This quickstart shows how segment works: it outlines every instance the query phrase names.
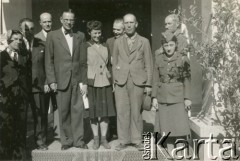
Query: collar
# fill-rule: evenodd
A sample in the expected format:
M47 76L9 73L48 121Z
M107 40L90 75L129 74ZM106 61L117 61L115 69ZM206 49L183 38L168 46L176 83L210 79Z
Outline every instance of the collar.
M137 32L136 31L132 37L129 37L126 33L125 36L126 38L134 41L135 40L137 36Z
M72 37L73 35L73 34L72 30L68 31L62 27L62 31L65 37L67 34L68 32L69 34L69 36Z
M46 39L47 36L47 32L46 31L42 29L43 34Z

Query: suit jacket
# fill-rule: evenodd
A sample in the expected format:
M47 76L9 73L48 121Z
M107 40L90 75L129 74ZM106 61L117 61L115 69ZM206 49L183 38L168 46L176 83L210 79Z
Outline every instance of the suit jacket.
M115 40L113 54L113 79L116 84L123 85L125 84L128 78L129 73L130 74L135 84L141 86L151 86L152 84L152 68L153 70L152 56L151 49L149 41L145 38L137 34L136 39L131 50L131 52L129 49L126 36L124 35L119 38Z
M32 92L43 92L44 90L44 85L47 84L46 81L46 75L44 63L46 61L44 60L45 54L45 45L43 41L37 38L34 38L33 42L33 46L31 54L33 55L31 56L32 62Z
M190 80L191 76L189 59L188 59L187 55L179 54L181 53L177 52L172 56L173 57L169 60L165 54L156 54L156 59L154 67L153 84L152 97L158 98L157 99L160 104L161 103L179 103L184 101L184 99L190 99Z
M88 78L88 84L97 87L102 87L110 85L111 83L110 81L111 75L109 71L110 57L111 57L105 44L100 44L98 48L95 43L91 41L84 43L82 48L80 48L85 50L82 52L87 52L88 61L87 59L88 65L88 74L87 72Z
M113 53L113 49L115 40L115 37L114 37L107 39L106 44L109 49L110 54L112 57Z
M58 90L62 90L66 89L69 83L70 78L73 84L82 82L82 83L86 84L87 82L87 55L83 53L80 52L80 46L85 40L85 36L82 32L73 33L73 50L72 57L65 37L63 34L62 29L61 27L59 30L52 31L48 34L46 42L45 51L45 66L47 81L48 84L55 83L57 83Z
M34 38L37 38L45 42L46 41L46 37L44 35L42 30L34 36L36 37Z

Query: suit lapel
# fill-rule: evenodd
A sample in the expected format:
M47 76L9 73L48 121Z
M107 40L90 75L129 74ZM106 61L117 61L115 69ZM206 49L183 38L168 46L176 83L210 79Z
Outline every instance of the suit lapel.
M64 35L63 34L61 29L59 29L58 32L58 38L61 43L63 47L68 53L70 55L71 55L67 42L67 41Z
M74 33L73 36L73 51L72 49L74 55L74 52L76 48L77 47L79 42L79 38L80 38L78 34Z

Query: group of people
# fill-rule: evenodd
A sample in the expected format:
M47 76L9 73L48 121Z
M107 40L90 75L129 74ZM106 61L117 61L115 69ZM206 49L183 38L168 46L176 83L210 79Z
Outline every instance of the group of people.
M165 18L166 31L161 36L160 48L152 55L149 40L137 34L138 21L134 14L127 14L115 20L113 24L114 37L108 39L105 44L102 40L102 22L94 20L87 22L87 31L91 39L85 42L85 33L73 31L75 16L71 9L63 12L60 19L62 28L51 32L52 16L48 13L41 13L40 18L40 24L43 30L34 36L34 24L31 19L25 18L20 21L20 30L10 30L7 35L8 47L0 53L1 65L0 94L0 116L1 120L0 127L0 158L13 159L23 158L26 145L26 112L29 106L33 113L35 125L34 129L35 141L38 149L43 150L49 149L46 142L47 134L49 99L58 110L55 121L59 125L61 149L65 150L71 147L89 149L83 139L84 133L84 118L90 118L90 125L93 135L93 149L97 150L101 145L106 149L111 149L107 139L109 125L116 123L118 140L119 144L114 148L121 151L129 146L134 146L139 150L143 150L142 135L143 130L142 111L143 97L144 93L152 97L152 108L156 109L155 131L162 132L171 132L171 137L186 136L190 134L186 110L190 108L191 104L189 93L190 79L190 65L186 50L187 40L180 28L179 16L172 14ZM89 109L85 105L83 95L88 97ZM116 117L116 122L111 118Z

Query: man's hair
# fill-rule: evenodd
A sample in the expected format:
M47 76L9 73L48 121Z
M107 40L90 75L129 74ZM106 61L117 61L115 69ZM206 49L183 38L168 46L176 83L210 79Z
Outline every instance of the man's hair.
M29 22L34 23L32 19L28 18L23 18L19 21L19 25L21 28L22 23L25 22Z
M136 22L137 22L137 19L135 15L131 13L128 13L123 16L123 21L125 16L129 16L129 15L133 16Z
M72 13L75 17L75 14L72 9L68 9L63 11L61 16L63 16L64 13Z
M119 23L123 24L123 18L118 18L116 19L115 19L113 24L118 24Z
M179 24L180 22L179 16L176 14L171 14L166 17L171 17L174 22Z
M91 32L93 30L102 30L102 22L94 20L90 21L87 23L87 32Z
M48 12L42 12L39 17L40 22L41 20L41 16L45 14L49 14L51 17L52 19L52 15Z

